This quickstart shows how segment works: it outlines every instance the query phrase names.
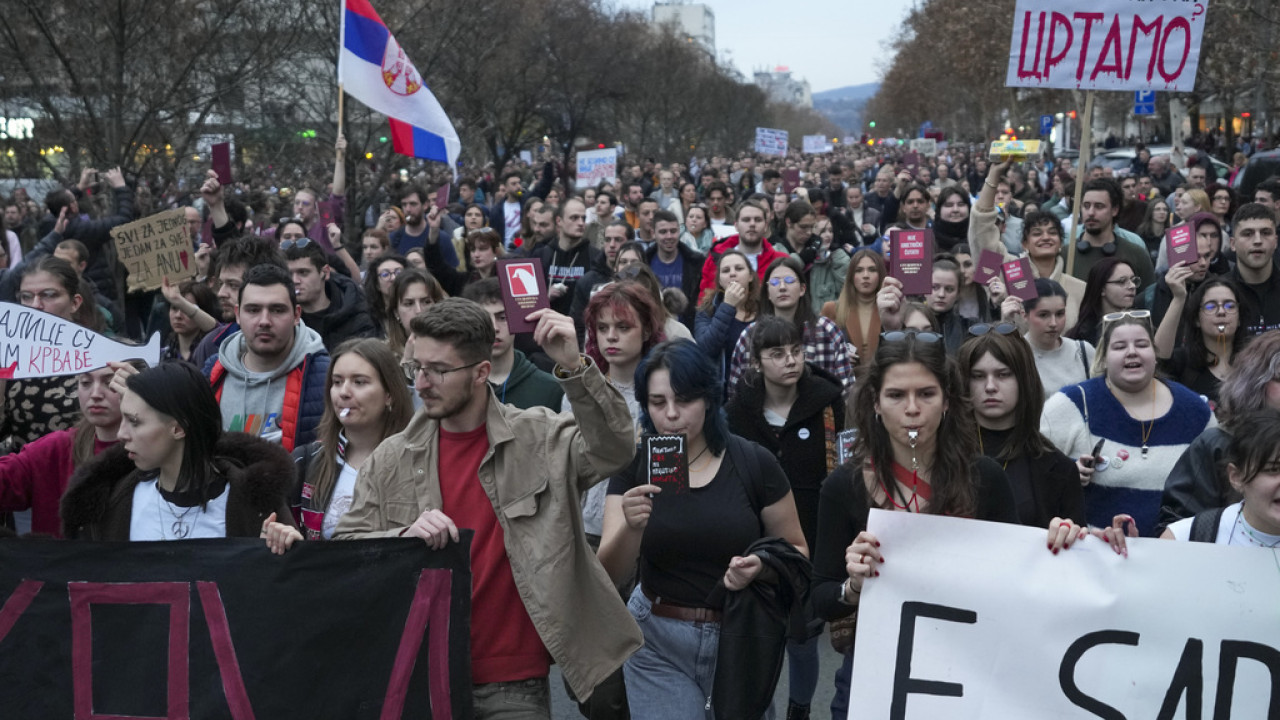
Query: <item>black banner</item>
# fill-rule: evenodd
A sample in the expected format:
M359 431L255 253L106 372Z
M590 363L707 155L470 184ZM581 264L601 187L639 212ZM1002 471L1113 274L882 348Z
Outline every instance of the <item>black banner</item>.
M108 720L119 718L228 718L235 720L290 718L392 719L472 717L469 640L471 531L463 531L462 541L433 552L419 539L301 542L283 556L272 555L260 540L199 540L175 542L97 543L46 540L0 540L0 716L6 718Z

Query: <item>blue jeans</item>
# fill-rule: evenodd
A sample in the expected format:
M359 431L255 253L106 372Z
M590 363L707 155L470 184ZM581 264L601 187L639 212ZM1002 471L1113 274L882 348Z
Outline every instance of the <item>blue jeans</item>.
M714 720L710 703L719 639L719 624L686 622L652 615L652 603L637 586L628 603L628 608L640 627L644 637L644 646L626 661L624 670L627 698L633 720Z
M848 715L853 659L853 650L844 653L843 661L834 678L835 692L831 704L832 720L846 720Z
M807 706L811 704L816 691L819 675L819 642L823 636L817 635L802 644L788 639L786 646L786 653L789 669L789 701L794 704Z

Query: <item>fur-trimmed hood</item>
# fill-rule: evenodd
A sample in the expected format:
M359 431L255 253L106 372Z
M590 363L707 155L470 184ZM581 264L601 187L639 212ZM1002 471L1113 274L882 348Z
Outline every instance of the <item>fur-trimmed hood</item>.
M288 511L287 496L293 480L293 463L288 453L279 445L240 432L226 432L216 445L214 464L228 479L227 536L257 537L262 522L271 512L277 512L279 522L292 524L292 515ZM129 540L133 489L143 479L121 444L105 451L76 471L61 502L61 516L64 537L102 540Z

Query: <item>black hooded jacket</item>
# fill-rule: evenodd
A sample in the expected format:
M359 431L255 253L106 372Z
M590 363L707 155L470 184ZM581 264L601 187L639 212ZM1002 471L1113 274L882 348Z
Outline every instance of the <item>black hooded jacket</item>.
M348 338L377 337L377 329L370 315L365 297L360 286L351 279L333 272L325 284L325 292L330 305L322 311L311 313L303 311L302 319L305 324L319 334L327 350L332 353L335 348Z

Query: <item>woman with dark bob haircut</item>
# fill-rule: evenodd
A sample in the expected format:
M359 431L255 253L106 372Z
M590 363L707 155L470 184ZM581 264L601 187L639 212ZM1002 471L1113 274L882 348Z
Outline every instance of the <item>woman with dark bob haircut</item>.
M998 325L979 324L971 328L971 336L960 348L956 358L961 376L968 382L968 396L976 423L979 450L984 456L1001 463L1011 484L1020 524L1045 528L1055 516L1083 521L1083 495L1074 463L1059 451L1038 430L1045 399L1043 388L1029 344L1020 338L1014 325L1002 323Z
M635 394L641 401L641 427L646 434L683 435L689 480L687 493L647 483L647 453L641 452L628 470L610 480L599 559L616 585L625 584L639 570L639 582L627 605L644 634L645 646L625 662L624 673L631 714L636 720L701 717L707 701L733 703L741 698L711 698L716 665L703 660L719 647L722 601L711 593L722 583L730 592L744 589L754 581L778 582L777 572L761 577L762 559L749 548L764 538L778 538L769 551L797 556L804 565L807 550L787 478L771 452L729 433L722 405L722 386L713 360L690 340L659 343L637 368ZM729 667L745 662L736 656Z
M139 373L130 366L112 364L118 370L111 386L121 393L120 410L123 420L117 435L120 444L104 452L76 472L61 505L64 537L107 541L170 540L225 537L260 537L264 521L279 519L292 523L287 497L294 471L288 454L281 446L243 433L222 431L221 411L208 380L189 363L165 363Z
M964 386L954 363L949 360L940 334L907 330L885 333L872 359L864 365L849 406L846 426L858 430L850 459L825 479L820 494L811 601L818 617L835 622L856 613L864 583L875 577L882 560L879 540L865 528L871 508L1017 523L1016 501L1000 464L980 455L972 417L966 410ZM853 658L851 645L835 678L836 690L832 706L832 718L846 718Z

